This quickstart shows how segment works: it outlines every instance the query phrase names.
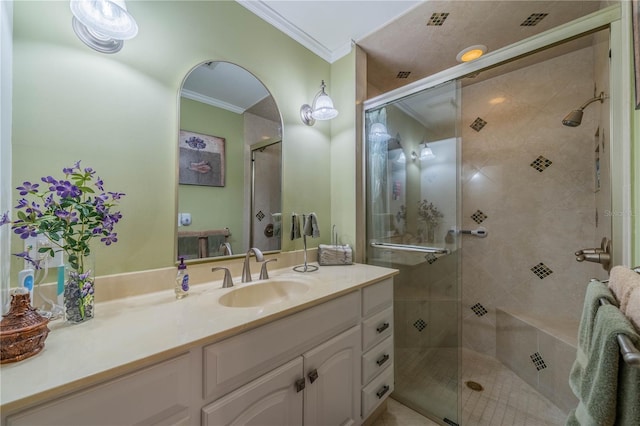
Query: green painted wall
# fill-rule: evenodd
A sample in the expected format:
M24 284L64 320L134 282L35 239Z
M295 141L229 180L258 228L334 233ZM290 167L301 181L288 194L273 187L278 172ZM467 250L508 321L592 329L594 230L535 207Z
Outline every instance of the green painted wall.
M178 211L192 214L192 225L180 227L178 231L195 231L219 229L227 227L231 230L232 234L229 241L234 247L243 241L243 216L237 212L242 212L243 206L244 171L243 167L244 127L244 116L236 113L188 99L180 98L180 117L181 129L225 138L225 158L226 164L225 187L212 187L192 185L179 185Z
M13 167L12 179L15 184L47 175L60 175L60 170L77 160L97 170L107 190L127 192L121 204L123 219L117 229L120 242L110 247L96 246L96 268L99 275L172 266L176 225L176 181L178 117L178 91L183 79L192 67L206 60L225 60L243 66L261 80L274 96L283 117L283 227L290 228L290 214L315 211L324 227L331 223L330 144L330 123L321 122L312 127L305 126L299 119L299 105L311 102L323 78L331 90L331 65L235 2L229 1L129 1L127 7L137 20L140 30L136 38L126 42L122 51L112 55L99 54L82 44L73 33L68 1L17 1L14 6ZM302 249L302 239L292 242L284 238L283 250ZM22 266L15 258L12 262L12 281ZM319 239L309 240L311 247L329 237L328 231ZM14 238L12 252L22 251L21 244Z

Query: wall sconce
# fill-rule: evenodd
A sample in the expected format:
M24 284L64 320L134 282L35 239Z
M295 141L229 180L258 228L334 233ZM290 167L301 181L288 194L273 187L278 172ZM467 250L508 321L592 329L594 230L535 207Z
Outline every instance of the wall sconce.
M134 18L128 13L124 0L70 0L70 7L73 14L72 25L74 31L80 40L96 51L109 54L118 52L122 49L124 42L136 36L138 32L138 27Z
M418 156L416 152L414 151L411 152L411 157L412 161L414 161L418 159Z
M325 91L326 86L323 79L321 85L321 89L315 96L311 105L305 104L301 106L300 111L301 119L303 123L309 126L314 125L316 120L329 120L334 118L338 115L338 111L334 108L333 101Z
M430 159L435 158L435 155L432 150L428 146L425 140L424 145L424 147L420 150L420 154L419 159L422 160L426 160Z

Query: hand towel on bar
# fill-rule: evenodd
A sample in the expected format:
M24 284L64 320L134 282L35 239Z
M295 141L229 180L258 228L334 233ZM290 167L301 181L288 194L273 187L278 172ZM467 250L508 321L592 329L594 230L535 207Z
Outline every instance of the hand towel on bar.
M640 274L637 273L626 267L618 265L612 268L608 285L618 301L618 303L622 312L626 312L626 307L631 293L634 289L640 287Z
M640 330L640 287L632 291L627 304L626 309L623 313L628 317L631 323L635 326L637 330Z
M308 236L312 236L314 238L318 238L320 235L317 218L316 214L312 212L305 218L304 225L304 234Z
M579 400L579 404L569 415L566 425L593 426L616 426L637 425L640 418L640 369L625 362L621 357L617 335L624 332L637 347L640 338L629 321L615 305L602 305L597 311L589 348L585 354L585 358L576 360L570 374L570 386Z
M604 298L614 305L616 305L616 300L612 293L605 284L597 280L592 279L587 286L581 319L578 332L578 346L577 351L578 353L577 360L584 359L589 348L591 338L596 314L600 305L599 298Z
M301 237L300 226L299 216L295 213L292 213L291 220L292 220L291 231L290 239L293 240L297 239Z

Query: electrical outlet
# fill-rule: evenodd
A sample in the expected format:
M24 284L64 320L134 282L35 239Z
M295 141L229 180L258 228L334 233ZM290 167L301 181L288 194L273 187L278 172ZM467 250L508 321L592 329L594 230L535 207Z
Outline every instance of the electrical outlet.
M55 245L44 235L38 235L35 237L30 237L25 240L25 251L27 251L32 259L41 261L41 268L53 268L61 266L64 266L63 252L59 247ZM42 253L38 252L40 248L52 248L55 253L54 257L50 256L49 252ZM25 261L25 269L32 266Z

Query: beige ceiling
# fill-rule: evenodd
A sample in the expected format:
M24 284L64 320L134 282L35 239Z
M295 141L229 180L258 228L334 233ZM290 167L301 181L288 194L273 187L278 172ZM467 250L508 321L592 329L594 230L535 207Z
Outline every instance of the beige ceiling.
M356 43L367 52L368 98L372 97L457 65L456 56L461 50L472 45L483 44L493 51L591 13L610 4L610 2L590 1L517 1L511 0L489 1L480 0L460 1L426 1ZM548 14L534 26L521 25L531 14ZM557 50L550 55L560 54L562 49L567 50L583 47L589 40L581 40ZM433 14L448 14L440 26L428 24ZM397 78L400 72L410 72L408 78Z

